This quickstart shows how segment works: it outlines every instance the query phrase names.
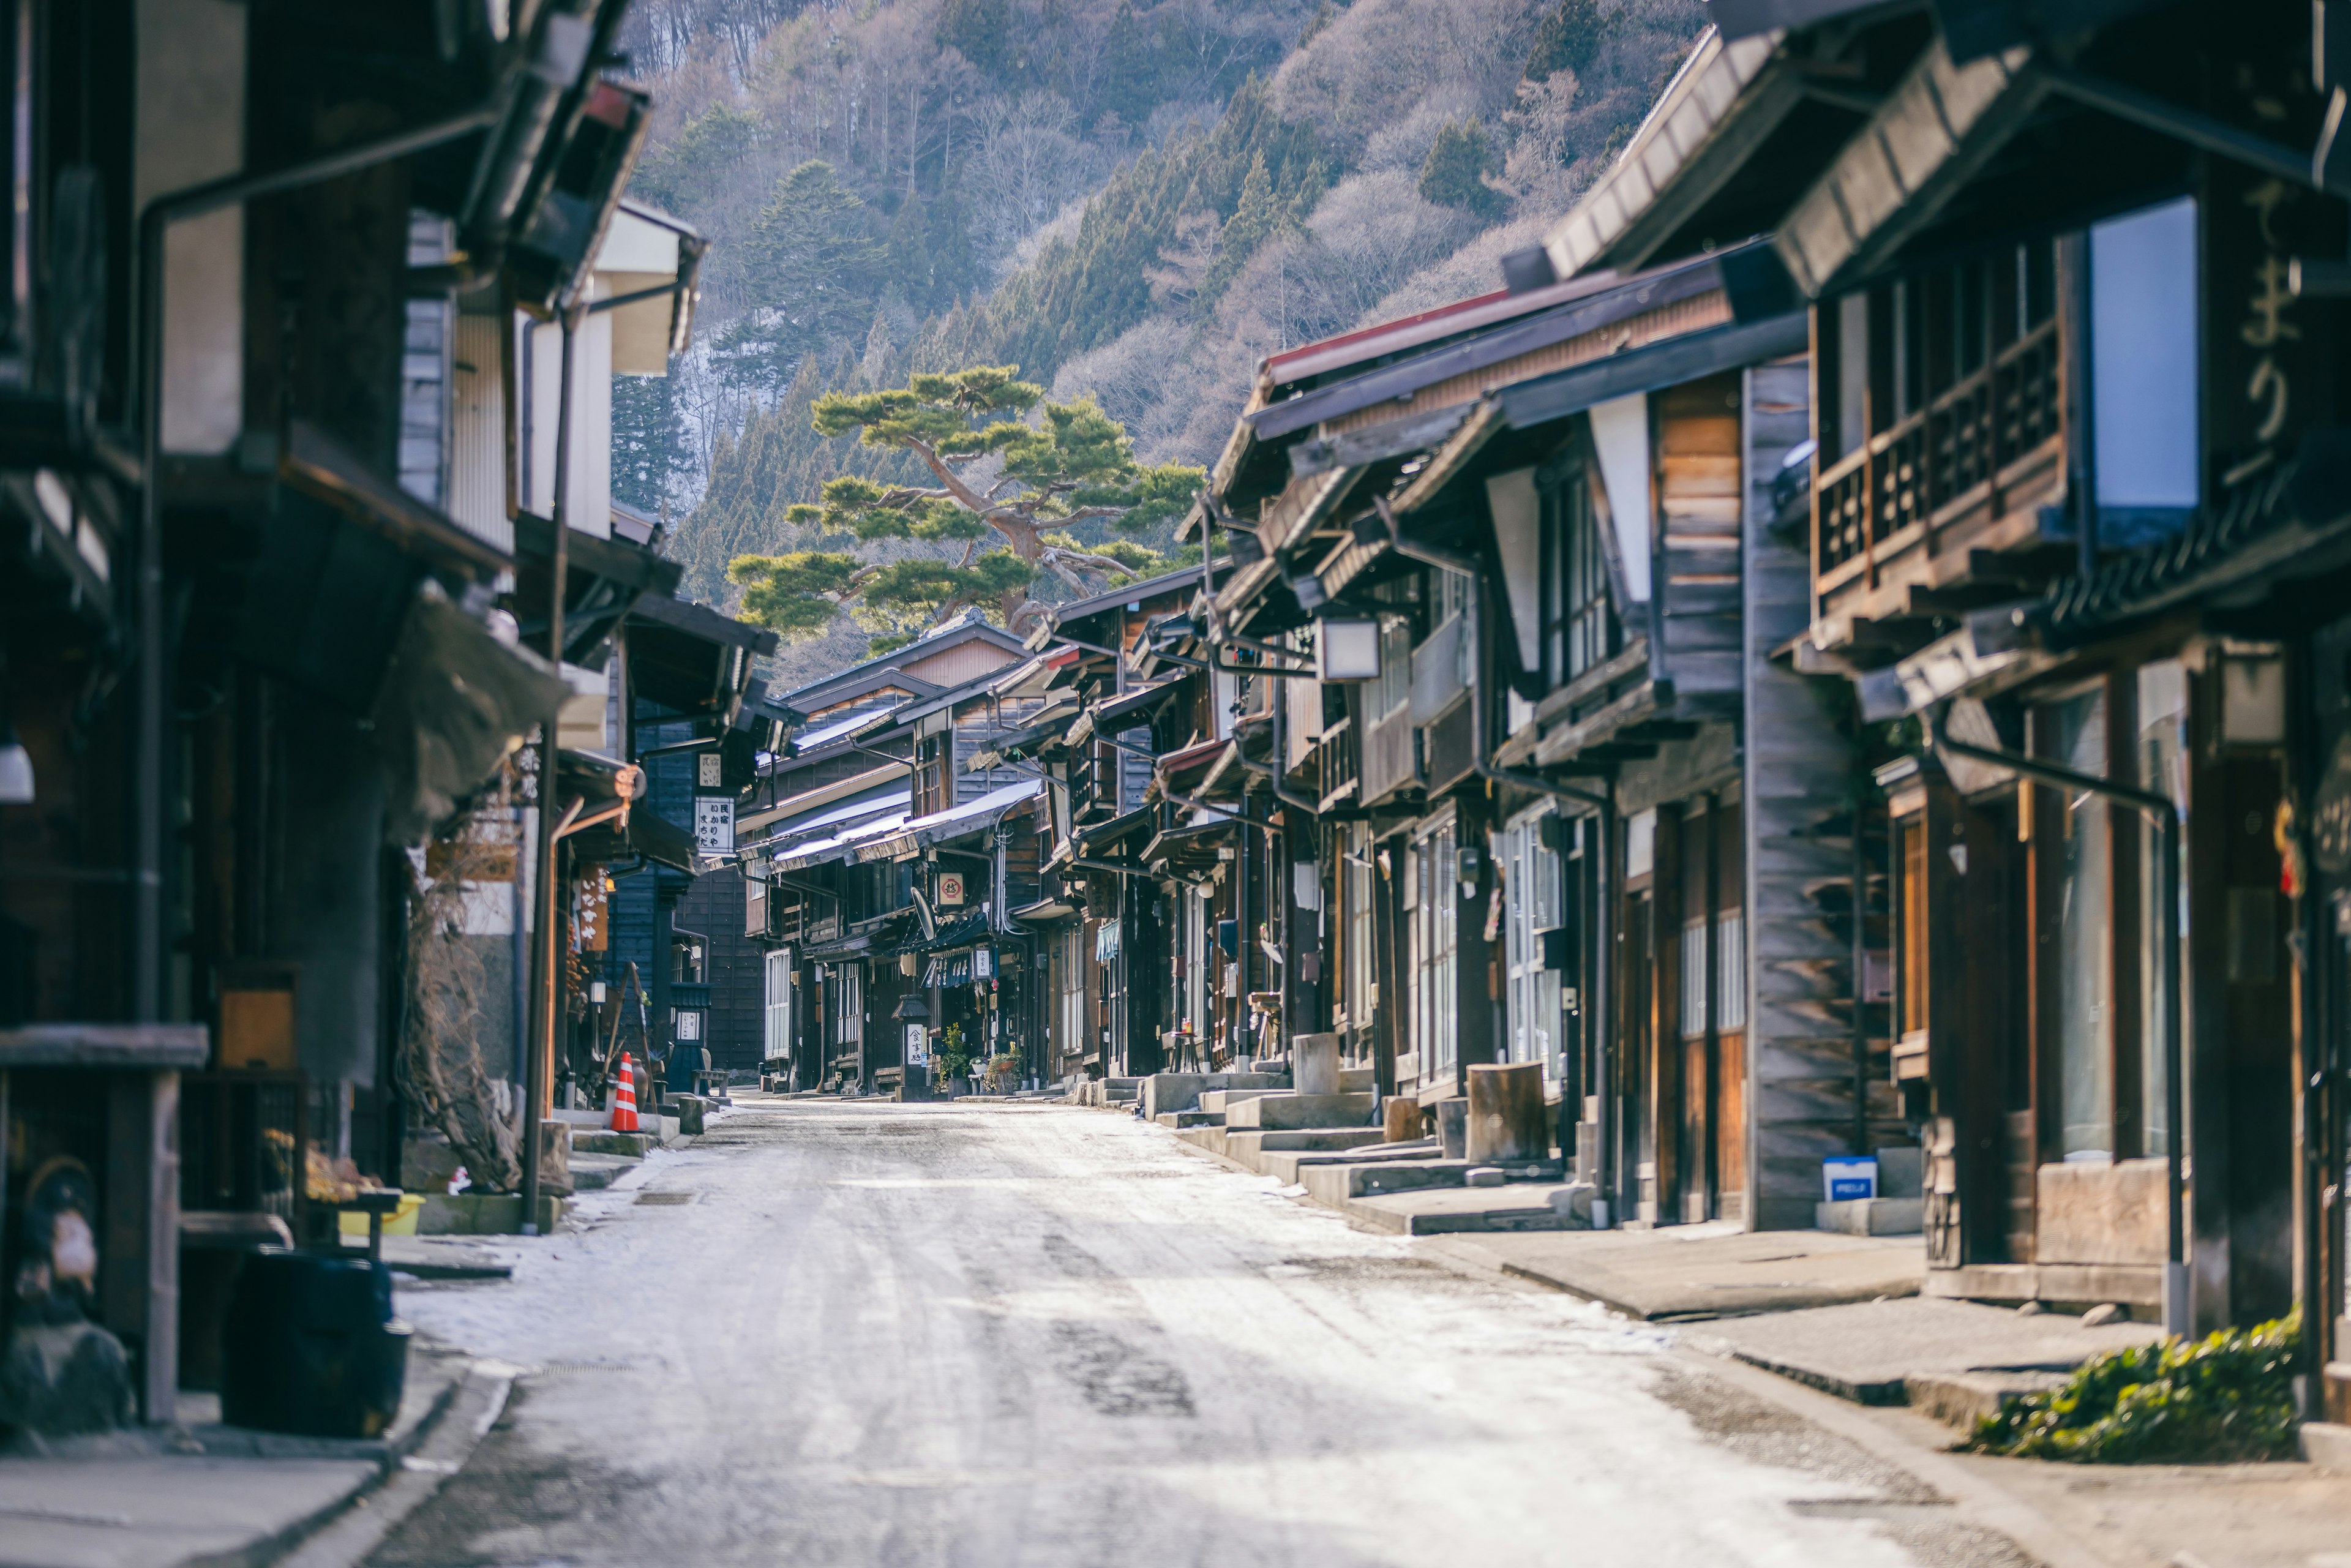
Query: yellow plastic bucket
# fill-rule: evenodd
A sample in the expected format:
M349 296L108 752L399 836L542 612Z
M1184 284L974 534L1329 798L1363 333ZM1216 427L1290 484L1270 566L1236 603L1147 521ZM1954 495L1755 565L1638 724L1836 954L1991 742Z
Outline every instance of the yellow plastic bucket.
M382 1234L412 1236L417 1234L418 1214L424 1203L424 1195L418 1193L403 1193L396 1212L383 1218ZM369 1215L356 1210L344 1210L338 1215L340 1230L342 1235L364 1238L369 1235Z

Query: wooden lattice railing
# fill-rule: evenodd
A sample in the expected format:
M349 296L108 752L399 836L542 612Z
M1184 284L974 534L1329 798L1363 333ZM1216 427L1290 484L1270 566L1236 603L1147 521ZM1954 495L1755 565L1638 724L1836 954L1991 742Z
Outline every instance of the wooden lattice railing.
M2053 319L1999 351L1991 363L1823 471L1816 481L1818 512L1816 578L1833 573L1915 523L1929 520L1946 505L1992 481L2008 465L2032 452L2061 429L2062 407L2056 323Z

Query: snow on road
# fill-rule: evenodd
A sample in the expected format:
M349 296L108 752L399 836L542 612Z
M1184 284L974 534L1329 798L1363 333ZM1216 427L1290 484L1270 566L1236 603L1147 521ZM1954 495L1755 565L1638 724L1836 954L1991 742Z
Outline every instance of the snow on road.
M522 1243L513 1282L412 1288L401 1309L431 1335L536 1369L465 1470L375 1555L374 1563L719 1563L1350 1568L1377 1564L2010 1564L2026 1562L2004 1542L1949 1522L1917 1481L1832 1436L1662 1355L1667 1335L1554 1293L1469 1276L1185 1151L1160 1130L1115 1114L1045 1105L914 1105L799 1101L755 1103L723 1118L691 1149L656 1153L618 1189L582 1197L584 1232Z

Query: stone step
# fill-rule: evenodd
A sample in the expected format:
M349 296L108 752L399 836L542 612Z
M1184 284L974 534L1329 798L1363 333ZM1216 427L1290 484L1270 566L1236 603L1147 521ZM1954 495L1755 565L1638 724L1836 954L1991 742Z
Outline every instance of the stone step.
M1234 1106L1245 1101L1271 1095L1287 1094L1290 1092L1284 1083L1237 1087L1223 1087L1206 1090L1199 1093L1196 1109L1225 1114L1228 1120Z
M1964 1432L1971 1432L1980 1420L1999 1415L2011 1405L2032 1394L2046 1392L2063 1384L2069 1375L2037 1369L1991 1369L1912 1373L1901 1379L1900 1397L1866 1398L1873 1390L1865 1385L1859 1393L1834 1387L1831 1391L1864 1403L1904 1403Z
M636 1158L624 1155L574 1153L569 1165L574 1191L580 1192L601 1190L608 1187L640 1163Z
M1339 1087L1342 1092L1371 1092L1376 1090L1376 1069L1369 1066L1357 1067L1342 1067L1339 1071Z
M1288 1093L1258 1096L1227 1106L1227 1124L1237 1129L1253 1127L1272 1130L1321 1130L1366 1125L1374 1113L1376 1096L1367 1093L1306 1094Z
M1191 1110L1159 1113L1155 1119L1159 1124L1176 1129L1223 1125L1225 1118L1221 1113Z
M1245 1088L1288 1088L1288 1079L1276 1074L1240 1071L1209 1072L1168 1072L1155 1074L1142 1080L1144 1114L1155 1119L1166 1112L1201 1109L1200 1097L1205 1092Z
M1134 1077L1111 1077L1102 1081L1104 1096L1108 1102L1115 1103L1132 1103L1140 1098L1142 1079Z
M1878 1197L1815 1203L1816 1229L1859 1236L1921 1235L1923 1228L1923 1198Z
M641 1156L660 1142L654 1134L644 1133L623 1133L589 1129L574 1125L570 1134L570 1146L575 1155L581 1154Z
M1578 1230L1589 1228L1588 1189L1562 1184L1524 1183L1503 1188L1431 1188L1348 1201L1342 1210L1350 1218L1377 1228L1411 1236ZM1586 1206L1579 1211L1574 1199L1580 1192Z
M1321 1202L1339 1207L1347 1200L1376 1195L1438 1187L1466 1187L1471 1168L1489 1168L1483 1163L1438 1158L1387 1159L1371 1157L1329 1163L1301 1173L1299 1178ZM1559 1181L1562 1171L1558 1162L1500 1165L1509 1179Z
M1324 1152L1351 1151L1383 1144L1384 1130L1371 1126L1287 1130L1259 1130L1257 1147L1264 1152Z

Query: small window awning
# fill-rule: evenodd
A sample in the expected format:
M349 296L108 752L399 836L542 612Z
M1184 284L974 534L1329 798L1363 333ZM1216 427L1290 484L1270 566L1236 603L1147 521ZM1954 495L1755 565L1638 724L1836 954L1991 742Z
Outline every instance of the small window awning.
M1064 646L1040 654L998 681L992 688L999 698L1013 699L1042 696L1051 688L1061 674L1077 664L1082 656L1081 651L1074 646Z
M681 580L683 566L617 538L604 539L574 528L566 541L565 661L584 667L601 667L597 649L644 596L669 599ZM514 517L517 569L514 612L525 643L544 654L549 626L554 528L553 521L525 511Z
M634 693L685 716L720 714L731 718L748 679L751 657L774 654L778 643L775 633L736 620L705 606L663 596L642 597L628 613L629 675Z
M842 782L851 789L828 786L808 790L765 810L747 814L737 821L737 836L773 827L778 841L813 830L827 828L904 806L907 797L906 769L902 766L874 768Z
M429 582L413 598L371 709L385 783L384 835L390 844L419 844L486 785L502 762L533 728L554 718L569 691L567 684L535 655L507 645Z
M1185 682L1168 681L1102 702L1092 710L1095 728L1106 734L1120 734L1134 721L1145 719L1186 689Z
M904 807L881 816L842 829L830 836L808 842L796 843L774 855L774 869L788 873L822 864L839 863L854 859L860 845L879 835L893 832L904 826L910 813Z
M856 847L855 858L861 862L907 858L929 847L992 828L1002 816L1040 798L1046 787L1042 780L1026 779L998 789L958 807L904 821L890 836L862 842Z
M1804 352L1810 340L1807 312L1793 311L1747 323L1721 327L1656 343L1535 380L1503 388L1495 394L1506 424L1515 431L1562 418L1618 397L1675 386L1722 371Z

